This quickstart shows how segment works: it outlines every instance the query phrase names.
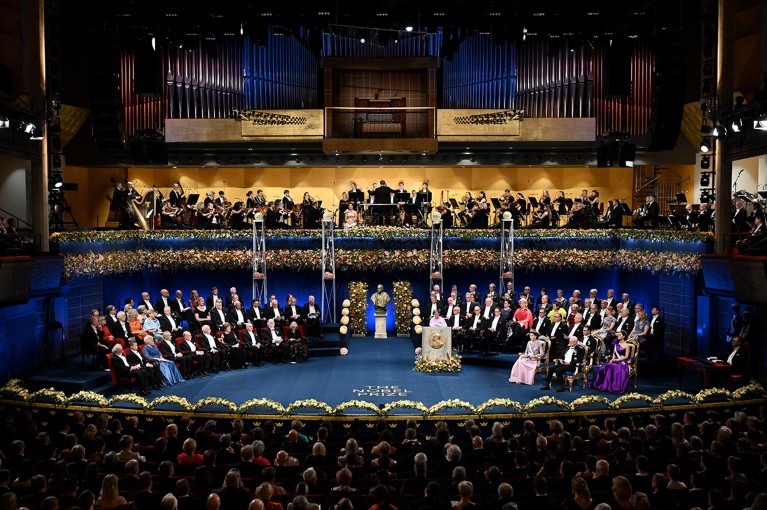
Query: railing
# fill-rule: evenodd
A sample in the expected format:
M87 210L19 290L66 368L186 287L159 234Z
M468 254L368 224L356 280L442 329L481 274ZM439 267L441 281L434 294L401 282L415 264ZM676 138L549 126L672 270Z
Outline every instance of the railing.
M325 112L325 139L332 139L415 138L436 138L436 108L430 107L384 107L380 108L366 107L326 107Z

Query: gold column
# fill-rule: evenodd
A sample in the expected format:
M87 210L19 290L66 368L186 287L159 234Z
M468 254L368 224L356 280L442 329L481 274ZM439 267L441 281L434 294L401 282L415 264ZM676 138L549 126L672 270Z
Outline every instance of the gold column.
M720 112L731 110L732 104L733 72L735 29L735 2L720 0L718 4L717 76L717 93ZM716 243L716 252L720 254L727 253L730 243L732 203L731 185L732 181L732 163L725 158L725 139L716 140L714 147L716 152L715 161L716 216L715 221Z

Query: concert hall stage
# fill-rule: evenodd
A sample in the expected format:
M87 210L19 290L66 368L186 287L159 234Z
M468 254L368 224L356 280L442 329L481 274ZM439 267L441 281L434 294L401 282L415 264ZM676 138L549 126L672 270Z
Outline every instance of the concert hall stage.
M313 421L329 415L336 417L414 416L436 418L463 415L498 416L507 418L612 414L619 412L640 412L725 407L762 402L763 389L759 385L733 393L723 390L699 392L700 380L697 374L686 374L681 392L677 390L676 359L668 357L640 364L637 390L630 384L625 396L606 394L576 384L572 393L542 392L543 374L538 374L533 387L508 383L510 368L517 355L466 356L460 373L420 373L413 370L414 355L411 341L407 338L374 339L366 337L351 339L347 356L309 358L304 364L273 364L225 372L184 382L169 388L154 391L146 398L114 393L110 382L103 381L104 371L79 369L79 359L68 362L72 371L83 379L102 377L102 384L80 394L58 393L49 389L27 394L26 400L44 407L58 408L64 403L68 412L79 408L94 412L109 406L110 412L176 415L190 410L201 416L218 416L277 417L294 414ZM21 384L31 391L47 385L52 380L44 375L62 368L54 367ZM4 400L15 393L7 385L0 394Z

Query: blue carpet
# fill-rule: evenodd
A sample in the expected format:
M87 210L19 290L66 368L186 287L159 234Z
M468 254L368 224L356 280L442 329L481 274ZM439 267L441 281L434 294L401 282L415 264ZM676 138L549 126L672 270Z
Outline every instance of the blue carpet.
M464 364L462 372L453 374L426 374L413 371L414 356L411 341L407 338L374 339L370 338L355 338L350 341L348 356L310 358L303 364L268 364L259 368L251 367L187 381L169 388L152 392L150 399L162 395L177 395L187 398L191 403L206 397L222 397L239 405L251 398L267 398L286 405L300 399L316 399L332 406L354 399L360 399L380 405L403 399L423 402L427 407L447 399L461 399L477 405L494 398L509 398L524 403L544 395L552 395L569 402L580 396L600 393L577 385L572 393L542 392L543 374L536 375L536 384L532 386L509 384L508 379L512 363L516 356L508 356L508 366L499 368ZM640 372L638 391L654 397L677 386L677 377L667 371L666 375L643 378ZM602 394L613 400L616 395Z

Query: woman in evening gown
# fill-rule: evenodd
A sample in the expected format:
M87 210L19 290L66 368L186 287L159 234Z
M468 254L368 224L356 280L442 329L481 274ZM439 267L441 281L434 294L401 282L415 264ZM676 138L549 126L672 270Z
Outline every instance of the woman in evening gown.
M539 341L539 334L534 330L529 333L529 339L524 353L520 353L519 357L512 368L509 382L533 385L536 370L539 364L539 360L543 357L544 351L543 342Z
M589 387L602 391L621 394L625 392L629 378L628 360L631 353L631 348L627 342L623 330L616 332L616 341L614 351L612 356L602 367L598 372Z
M169 386L185 381L180 372L176 366L174 361L163 358L152 336L148 335L144 340L145 345L142 351L142 355L147 362L155 363L159 363L164 385Z

